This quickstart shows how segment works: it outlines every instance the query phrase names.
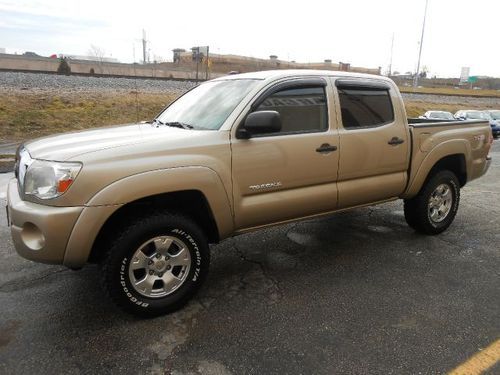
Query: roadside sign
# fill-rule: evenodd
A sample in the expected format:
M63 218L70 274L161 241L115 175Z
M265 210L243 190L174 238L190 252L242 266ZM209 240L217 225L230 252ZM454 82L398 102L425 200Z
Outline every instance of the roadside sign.
M476 83L478 79L478 77L476 76L472 76L468 77L468 82L471 83Z
M460 83L462 84L467 83L469 78L470 71L470 67L463 67L461 68Z

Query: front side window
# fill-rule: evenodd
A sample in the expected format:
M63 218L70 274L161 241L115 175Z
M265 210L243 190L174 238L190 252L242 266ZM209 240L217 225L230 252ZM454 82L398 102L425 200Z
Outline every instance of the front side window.
M284 89L268 96L254 111L276 111L280 114L282 126L281 132L277 134L273 133L272 135L296 133L313 132L326 131L328 127L328 119L325 89L322 87L296 87Z
M338 87L343 126L347 129L352 129L378 126L389 123L394 121L394 112L388 89L373 88L349 86L350 87Z

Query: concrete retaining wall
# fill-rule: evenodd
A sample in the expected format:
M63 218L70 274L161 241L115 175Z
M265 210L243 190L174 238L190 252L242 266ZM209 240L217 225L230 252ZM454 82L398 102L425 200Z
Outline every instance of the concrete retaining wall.
M67 61L71 68L71 73L84 74L90 74L92 69L95 75L134 76L146 78L165 78L188 79L195 79L196 73L189 67L181 67L171 63L145 64L134 64L114 63L68 59ZM43 57L29 57L17 55L0 54L0 70L17 70L47 72L56 72L59 65L59 59L54 59ZM223 74L211 73L211 79Z
M69 59L67 61L71 68L71 73L82 74L104 75L152 78L196 79L196 64L192 62L191 54L185 53L181 55L181 61L176 63L168 62L152 64L131 64ZM231 71L245 72L276 69L314 69L337 70L376 74L380 74L380 69L375 69L352 67L348 64L322 63L297 63L279 60L270 60L231 55L213 55L211 59L209 78L215 78L226 74ZM59 60L45 57L31 57L20 55L0 54L0 70L14 70L48 72L56 72L59 65ZM204 79L206 66L200 63L199 68L199 78Z

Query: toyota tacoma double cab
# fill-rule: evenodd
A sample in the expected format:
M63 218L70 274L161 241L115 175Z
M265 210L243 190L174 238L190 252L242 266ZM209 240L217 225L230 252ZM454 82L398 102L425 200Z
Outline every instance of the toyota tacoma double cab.
M407 120L402 98L395 83L386 77L329 71L281 70L232 75L205 82L187 92L164 109L153 121L52 136L27 142L18 149L15 176L8 185L8 219L15 248L21 256L38 262L60 264L76 270L88 263L100 263L102 268L102 283L112 299L124 310L140 316L154 316L174 311L186 303L200 287L209 269L209 245L239 234L297 220L326 215L342 210L403 199L405 218L411 229L434 236L449 227L458 211L461 187L484 174L490 165L491 130L488 121L442 121L419 119Z

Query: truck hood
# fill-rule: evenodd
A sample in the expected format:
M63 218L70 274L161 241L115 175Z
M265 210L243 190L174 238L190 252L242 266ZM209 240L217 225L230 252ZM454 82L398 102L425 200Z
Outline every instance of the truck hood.
M164 136L171 140L178 141L188 137L190 131L181 129L163 126L158 128L148 124L129 124L68 133L46 137L27 142L24 146L26 147L32 158L48 160L63 161L77 157L80 155L105 149L134 145L157 139Z

